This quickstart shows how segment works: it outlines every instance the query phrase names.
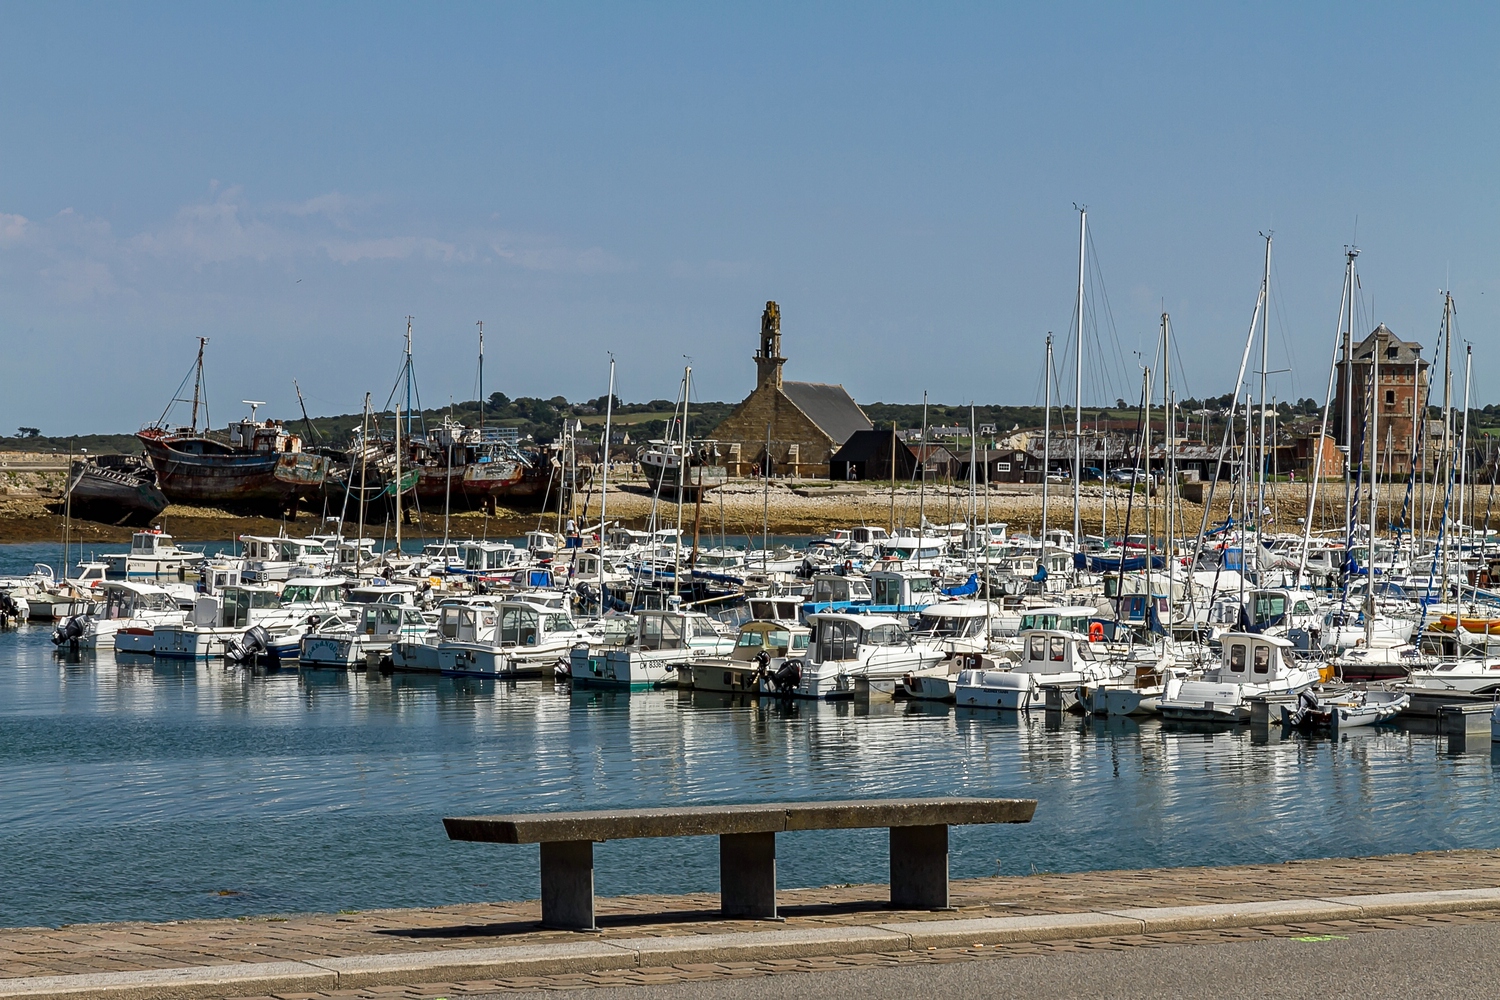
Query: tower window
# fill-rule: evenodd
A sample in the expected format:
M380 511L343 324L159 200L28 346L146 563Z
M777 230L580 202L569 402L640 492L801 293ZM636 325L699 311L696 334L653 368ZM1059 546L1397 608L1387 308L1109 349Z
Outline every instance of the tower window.
M1392 345L1387 347L1386 355L1388 359L1393 359L1397 358L1399 354L1399 350L1397 346Z
M1392 390L1387 390L1385 393L1385 403L1387 407L1394 407L1396 400L1396 393Z

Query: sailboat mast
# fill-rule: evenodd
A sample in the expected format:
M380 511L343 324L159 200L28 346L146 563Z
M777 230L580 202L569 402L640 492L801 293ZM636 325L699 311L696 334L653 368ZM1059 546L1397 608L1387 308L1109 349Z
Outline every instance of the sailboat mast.
M601 451L602 472L599 542L598 551L599 583L599 612L602 618L605 611L604 598L604 571L605 533L607 529L607 509L609 461L609 455L612 427L612 406L615 384L615 359L611 355L610 360L609 382L606 403L606 422Z
M361 439L360 484L358 512L358 535L356 541L356 576L363 557L362 541L364 536L367 478L369 423L371 394L367 392L364 401L363 420Z
M683 399L682 422L680 434L681 448L678 464L677 503L677 517L674 560L674 595L680 594L681 554L681 534L683 514L683 494L685 479L685 469L688 459L687 429L691 366L685 366L683 381Z
M1162 361L1164 418L1166 432L1165 443L1167 450L1166 473L1166 492L1164 498L1163 523L1165 531L1164 553L1168 575L1168 597L1171 601L1171 570L1173 535L1173 489L1175 485L1174 428L1172 401L1170 393L1170 367L1171 345L1169 315L1163 311L1162 323L1163 363Z
M396 411L394 425L394 456L395 464L394 495L396 550L398 554L402 551L401 500L401 430L400 426L401 416L401 403L399 397L396 402ZM408 350L410 340L409 325L408 327ZM408 373L409 371L409 353L408 355ZM408 420L411 415L408 409Z
M1082 427L1081 408L1082 362L1086 249L1086 229L1087 207L1079 207L1080 225L1078 280L1076 307L1075 374L1075 408L1073 472L1073 540L1075 547L1079 544L1081 533L1080 503L1081 499L1081 431Z
M1466 344L1463 417L1463 427L1458 459L1459 481L1459 499L1457 529L1461 546L1465 525L1466 510L1464 496L1468 483L1468 457L1467 453L1470 395L1472 356L1472 345ZM1470 542L1472 546L1472 532L1469 532Z
M926 437L928 426L928 393L924 389L923 416L923 421L919 459L920 478L919 483L919 521L917 532L916 552L917 556L917 569L921 570L922 556L922 539L925 528L925 486L928 458Z
M1042 482L1042 505L1040 526L1041 552L1045 563L1046 542L1048 521L1050 450L1050 413L1052 362L1053 357L1052 334L1049 332L1046 338L1044 368L1044 428Z
M483 320L476 322L478 329L479 348L478 355L478 380L479 412L478 425L480 440L483 441L483 435L485 411L485 396L483 390L483 369L484 353Z
M204 348L209 338L199 337L200 344L197 354L195 384L191 415L191 433L196 435L198 415L203 377L203 364Z
M1267 418L1268 336L1269 302L1269 284L1271 263L1272 233L1262 235L1265 240L1265 262L1263 276L1262 293L1265 303L1261 319L1261 361L1259 377L1259 406L1260 410L1258 450L1256 528L1257 556L1258 561L1262 545L1265 502L1266 444Z
M1379 446L1380 362L1381 346L1379 338L1374 337L1371 355L1371 381L1369 393L1369 475L1370 493L1368 521L1367 590L1366 649L1373 641L1376 540L1379 487Z

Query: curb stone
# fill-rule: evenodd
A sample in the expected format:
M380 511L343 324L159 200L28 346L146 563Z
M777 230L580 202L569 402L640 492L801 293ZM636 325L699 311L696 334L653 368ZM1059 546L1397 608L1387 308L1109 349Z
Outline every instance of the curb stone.
M760 961L1131 935L1145 933L1293 924L1401 915L1500 909L1500 887L1335 897L1005 917L896 922L880 924L559 942L551 944L321 958L295 962L238 963L155 970L0 979L0 1000L188 1000L363 987L553 975L703 963Z

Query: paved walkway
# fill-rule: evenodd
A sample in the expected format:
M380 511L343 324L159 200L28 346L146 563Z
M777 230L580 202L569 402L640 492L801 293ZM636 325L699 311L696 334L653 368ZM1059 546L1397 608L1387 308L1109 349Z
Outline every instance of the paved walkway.
M1440 899L1433 892L1500 888L1500 851L1460 851L1249 866L1113 871L954 881L952 912L897 912L886 907L886 886L857 886L781 891L783 923L720 920L715 895L613 897L598 900L598 934L539 930L537 902L478 904L418 909L161 923L122 923L0 930L0 997L16 993L25 978L230 966L250 972L266 963L321 963L318 968L386 969L385 983L338 991L314 976L307 989L272 989L279 996L447 996L507 990L677 981L876 964L968 960L994 954L1035 953L1082 947L1132 947L1261 936L1341 934L1436 922L1500 920L1500 892ZM536 956L536 975L460 979L435 974L434 953L450 952L454 969L483 967L478 952ZM775 956L734 961L734 945L772 931L781 944ZM214 992L165 990L148 995L251 995L267 992L248 983ZM626 954L633 955L628 967L593 960L600 954ZM825 944L835 931L851 943L835 955ZM402 976L402 957L425 968ZM1172 917L1179 907L1197 907L1190 920ZM1377 907L1349 900L1383 893ZM1024 931L994 938L995 929L1014 925ZM797 941L823 943L798 954ZM570 955L571 969L547 958ZM1393 893L1429 894L1402 902ZM1247 904L1277 900L1260 912ZM127 995L101 987L97 995ZM1233 919L1212 916L1233 909Z

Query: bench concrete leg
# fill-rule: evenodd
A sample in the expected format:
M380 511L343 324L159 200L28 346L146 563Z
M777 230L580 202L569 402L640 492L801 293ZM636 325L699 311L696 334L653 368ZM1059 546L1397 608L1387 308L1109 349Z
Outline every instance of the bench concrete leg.
M589 841L545 842L540 844L542 924L547 927L576 930L595 930L593 844L590 840Z
M720 836L721 911L726 917L777 918L775 853L776 837L774 832L739 834L724 834Z
M892 907L900 909L945 909L949 907L948 825L890 827L890 886Z

